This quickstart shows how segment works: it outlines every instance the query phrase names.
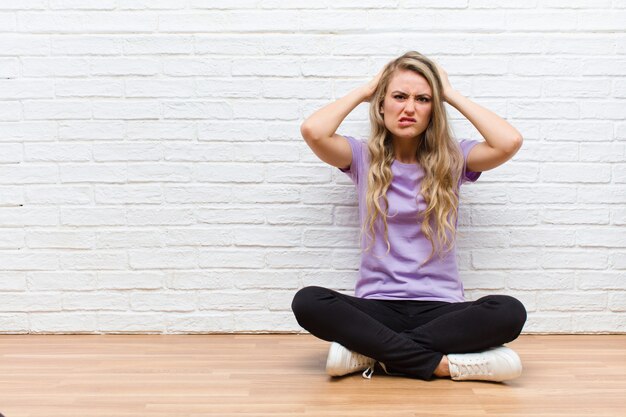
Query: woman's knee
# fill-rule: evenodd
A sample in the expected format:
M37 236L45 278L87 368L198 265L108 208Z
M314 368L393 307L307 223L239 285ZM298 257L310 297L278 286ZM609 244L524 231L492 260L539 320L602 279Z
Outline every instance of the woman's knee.
M497 309L497 318L502 322L502 327L510 331L512 339L515 339L520 334L527 319L527 312L522 302L512 296L504 295L491 295L484 298Z
M316 286L311 286L300 289L294 296L291 306L293 312L297 320L301 325L317 315L319 311L320 301L324 295L327 295L329 290L325 288Z

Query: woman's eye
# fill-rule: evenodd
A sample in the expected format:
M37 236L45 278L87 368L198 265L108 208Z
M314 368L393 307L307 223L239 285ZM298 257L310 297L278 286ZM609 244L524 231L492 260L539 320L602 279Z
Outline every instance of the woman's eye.
M405 98L403 96L399 95L395 95L394 98L399 99Z

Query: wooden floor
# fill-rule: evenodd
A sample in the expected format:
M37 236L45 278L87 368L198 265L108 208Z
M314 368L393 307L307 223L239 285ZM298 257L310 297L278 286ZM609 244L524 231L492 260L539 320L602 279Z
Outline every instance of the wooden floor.
M567 416L626 417L626 335L524 336L509 345L519 353L524 365L523 377L508 383L462 382L440 379L429 382L377 374L369 381L357 375L336 379L325 376L324 367L328 344L306 335L0 335L0 412L7 417L94 417L155 416L159 417L212 416L421 416Z

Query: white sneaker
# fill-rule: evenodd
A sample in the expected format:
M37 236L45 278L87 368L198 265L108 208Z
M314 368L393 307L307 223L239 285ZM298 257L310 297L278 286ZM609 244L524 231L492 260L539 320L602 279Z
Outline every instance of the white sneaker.
M333 342L329 349L326 366L326 371L329 376L341 376L361 371L373 369L373 365L377 362L373 359L349 350L338 343ZM368 378L365 374L364 377Z
M476 353L456 354L449 354L447 355L451 377L454 380L471 380L502 381L513 379L519 377L522 371L522 365L519 357L512 349L502 346Z

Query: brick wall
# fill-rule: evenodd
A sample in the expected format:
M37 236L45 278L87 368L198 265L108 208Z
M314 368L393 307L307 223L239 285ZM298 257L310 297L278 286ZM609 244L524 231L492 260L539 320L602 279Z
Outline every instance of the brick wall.
M299 125L311 112L368 80L389 60L412 48L433 57L448 71L453 87L507 119L524 134L525 144L513 160L463 187L458 260L469 299L493 292L519 296L530 312L525 332L625 332L626 324L626 0L530 0L525 2L482 0L309 1L131 0L2 0L0 8L0 332L162 332L299 331L289 307L293 293L302 286L316 284L351 292L359 260L355 192L347 176L319 161L299 136ZM364 138L368 135L367 106L361 104L346 120L338 132ZM478 132L452 108L448 106L456 136L480 139Z

